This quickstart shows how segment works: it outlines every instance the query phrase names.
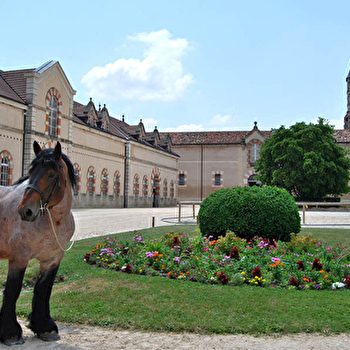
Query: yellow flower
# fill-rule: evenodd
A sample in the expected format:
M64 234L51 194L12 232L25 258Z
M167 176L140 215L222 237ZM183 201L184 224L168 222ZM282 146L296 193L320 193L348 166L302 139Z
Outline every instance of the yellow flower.
M243 271L241 274L242 274L243 276L247 274Z
M139 270L141 274L143 271L142 269Z

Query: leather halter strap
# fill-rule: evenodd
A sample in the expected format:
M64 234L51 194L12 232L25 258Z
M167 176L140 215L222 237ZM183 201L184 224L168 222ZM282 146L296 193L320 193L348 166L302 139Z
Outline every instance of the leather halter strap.
M48 187L43 191L41 191L38 187L33 184L29 184L26 186L26 190L30 189L36 191L41 197L41 208L40 208L42 216L44 213L44 211L51 200L54 194L55 190L57 186L60 187L61 185L61 173L62 167L59 163L59 171L57 176L56 177L55 181L48 185ZM50 189L51 191L46 199L45 200L45 195Z

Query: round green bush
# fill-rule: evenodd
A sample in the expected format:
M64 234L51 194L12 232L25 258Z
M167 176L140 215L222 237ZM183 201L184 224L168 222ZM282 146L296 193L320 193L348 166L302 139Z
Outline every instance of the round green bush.
M249 240L256 236L271 239L279 239L285 241L290 241L290 233L300 233L300 217L297 206L294 199L286 190L273 186L258 187L247 187L225 188L214 192L203 201L200 208L198 216L200 231L205 236L211 235L216 238L221 235L225 235L227 231L232 231L239 237Z

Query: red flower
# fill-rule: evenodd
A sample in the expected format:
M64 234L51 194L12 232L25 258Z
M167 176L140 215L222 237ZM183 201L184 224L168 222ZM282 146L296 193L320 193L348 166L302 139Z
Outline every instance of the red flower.
M304 265L303 261L299 260L298 262L297 260L298 269L304 271Z
M251 272L252 277L262 277L262 275L261 268L259 267L255 267L252 272L252 274Z
M344 280L345 288L350 288L350 275L348 275L344 277Z
M322 270L323 264L320 263L320 259L316 258L315 257L312 267L312 269L314 269L318 271Z
M173 239L172 244L173 248L174 246L178 246L180 244L180 240L178 236L174 236Z
M239 253L239 248L236 247L238 246L234 246L231 250L229 254L230 258L233 259L240 260Z
M299 283L297 279L295 278L297 277L291 276L289 279L289 283L290 285L298 287L299 285Z
M123 266L122 271L123 272L131 274L132 272L132 268L131 264L127 264L126 266Z
M223 285L227 285L230 279L229 278L225 273L223 270L218 277L218 279Z

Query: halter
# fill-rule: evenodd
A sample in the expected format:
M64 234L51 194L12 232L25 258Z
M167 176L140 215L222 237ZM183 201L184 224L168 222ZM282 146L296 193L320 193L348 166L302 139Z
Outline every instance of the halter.
M40 205L40 215L43 216L47 207L53 196L57 186L61 188L61 176L62 166L63 165L59 164L59 171L57 176L56 177L55 181L48 185L48 187L43 191L42 191L36 186L32 184L28 184L25 189L31 189L37 192L41 196ZM51 189L51 191L49 195L45 201L45 196L46 192L50 191Z

